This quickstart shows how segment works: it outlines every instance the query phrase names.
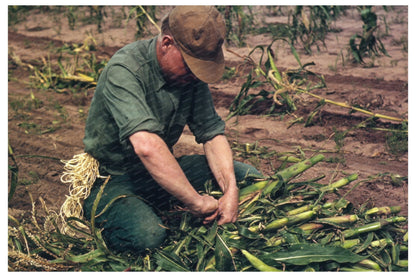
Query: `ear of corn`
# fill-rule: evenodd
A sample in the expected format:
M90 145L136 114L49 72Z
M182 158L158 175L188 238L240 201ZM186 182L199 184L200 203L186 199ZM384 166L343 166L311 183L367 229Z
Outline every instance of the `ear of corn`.
M273 267L266 264L258 258L253 255L247 251L243 249L244 250L241 250L245 257L246 257L253 267L260 271L267 272L280 272L283 271Z
M365 214L368 215L378 215L385 214L383 215L395 214L401 211L401 207L399 206L386 207L388 206L384 207L376 207L366 211Z
M379 230L383 227L389 224L399 222L404 222L408 220L404 217L394 217L392 218L384 219L361 226L349 229L346 230L342 232L342 235L346 238L352 237L363 233L367 233L373 231Z
M266 225L264 228L265 231L269 231L277 229L300 222L311 219L313 217L317 214L315 211L307 211L302 213L294 215L295 216L286 217L278 219L275 220ZM255 232L259 231L260 229L256 227L252 227L251 226L250 231Z
M350 223L356 222L359 218L358 216L354 214L355 215L346 215L331 217L324 218L320 218L317 222L328 223L333 223L337 224Z

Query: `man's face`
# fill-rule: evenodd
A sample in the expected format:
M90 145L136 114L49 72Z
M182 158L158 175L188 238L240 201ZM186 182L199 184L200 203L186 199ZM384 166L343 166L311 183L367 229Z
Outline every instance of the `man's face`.
M162 64L161 64L165 77L170 84L175 85L185 85L198 80L194 74L190 70L186 64L178 47L180 47L173 43L169 47L165 48L165 54L162 58Z

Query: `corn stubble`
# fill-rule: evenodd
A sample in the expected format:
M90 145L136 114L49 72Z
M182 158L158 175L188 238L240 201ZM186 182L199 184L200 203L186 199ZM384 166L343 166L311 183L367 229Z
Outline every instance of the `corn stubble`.
M324 160L324 156L320 154L278 171L272 176L261 179L257 176L247 176L246 181L250 180L252 184L240 189L240 202L239 217L236 223L218 226L216 222L206 226L188 212L181 210L173 210L163 214L168 232L168 237L164 244L157 249L148 250L142 254L129 253L117 254L110 251L101 237L101 230L94 228L93 223L76 218L70 218L67 225L79 234L75 236L61 233L54 222L60 216L50 217L48 228L40 226L37 222L36 217L32 216L32 222L19 222L14 218L8 217L13 227L9 227L9 270L108 271L367 271L408 271L408 245L407 218L399 215L400 207L354 207L340 193L340 189L346 188L359 178L357 174L348 175L328 184L317 183L316 178L308 181L300 180L300 175L316 164ZM222 193L211 187L208 191L216 197L220 197ZM77 228L76 222L83 223L90 231ZM333 201L325 200L329 193ZM29 227L29 223L36 224L37 228ZM101 211L94 210L93 214L100 215ZM96 204L100 200L98 194Z

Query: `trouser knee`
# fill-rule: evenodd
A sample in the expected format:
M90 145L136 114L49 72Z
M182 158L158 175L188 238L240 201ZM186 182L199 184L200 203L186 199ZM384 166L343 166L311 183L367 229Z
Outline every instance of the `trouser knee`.
M108 183L100 200L96 213L97 215L115 198L122 195L126 196L116 200L108 207L106 211L95 219L96 227L102 229L102 236L108 247L112 250L118 252L124 252L128 251L138 253L148 248L152 248L157 247L162 244L166 236L166 232L161 220L156 214L151 207L146 204L140 196L133 196L133 192L131 187L135 187L130 182L126 182L124 178L116 176ZM97 195L100 183L92 189L90 196L84 203L84 207L86 218L90 220L93 203Z
M161 220L153 211L150 207L145 204L141 200L134 197L128 197L114 202L114 206L110 209L103 219L100 224L103 229L103 237L110 249L120 252L130 251L137 253L149 248L154 248L160 246L166 238L166 231L162 224Z

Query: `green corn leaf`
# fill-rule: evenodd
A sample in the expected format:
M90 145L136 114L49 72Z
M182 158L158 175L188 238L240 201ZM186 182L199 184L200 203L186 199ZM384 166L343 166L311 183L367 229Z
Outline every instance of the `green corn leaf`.
M208 232L208 233L205 237L204 235L205 240L211 244L212 245L214 244L214 240L216 237L218 229L218 225L216 220L215 220Z
M391 251L392 263L396 265L399 260L400 252L400 248L399 244L393 244L392 247Z
M374 232L369 232L371 233L368 233L367 237L363 244L354 251L354 252L358 254L359 253L363 251L368 248L368 247L371 243L373 240L374 236Z
M163 270L170 271L182 271L182 272L186 271L190 271L187 267L187 266L182 263L178 258L163 251L158 251L155 255L156 262Z
M362 256L354 253L348 250L338 246L325 246L317 244L295 244L286 251L281 251L274 253L266 254L258 258L271 265L273 262L274 264L281 263L299 265L307 265L311 263L318 262L334 261L340 263L356 263L368 257Z
M215 258L216 268L217 270L222 271L236 270L235 265L233 269L233 260L231 252L229 248L226 244L223 238L217 233L216 239L215 250Z
M172 252L176 255L179 256L181 251L182 251L183 247L184 248L186 249L190 242L192 238L191 235L189 235L184 238L186 239L181 240L177 245L175 250Z
M9 143L8 147L9 155L14 164L12 167L9 163L9 167L8 165L10 172L10 189L8 197L8 201L10 201L11 200L13 196L15 191L18 184L18 173L19 169L17 165L17 163L15 159L13 150Z
M109 260L105 257L105 253L100 249L95 249L85 254L77 255L66 255L62 260L61 258L53 260L52 262L57 263L68 261L75 263L85 263L93 261L94 262L100 262Z
M294 44L290 44L291 50L292 53L298 63L300 67L303 67L298 54L294 46L292 45Z
M252 232L246 227L239 224L237 225L238 231L238 233L242 236L249 239L261 239L261 236L257 233Z

